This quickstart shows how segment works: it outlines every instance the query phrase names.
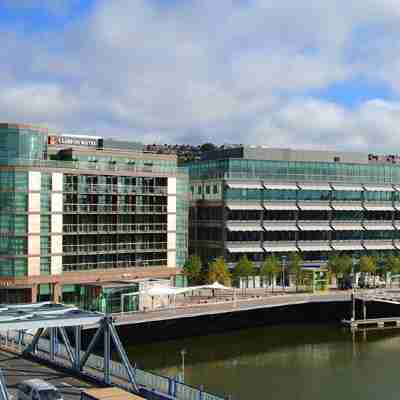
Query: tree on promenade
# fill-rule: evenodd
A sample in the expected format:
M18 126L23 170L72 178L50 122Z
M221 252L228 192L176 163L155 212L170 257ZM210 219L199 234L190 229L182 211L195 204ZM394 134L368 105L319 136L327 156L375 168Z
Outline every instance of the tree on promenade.
M276 278L280 270L280 265L279 261L277 257L273 255L267 257L266 258L261 267L260 271L260 275L263 279L268 278L268 279L271 283L272 292L273 292Z
M369 256L362 256L359 262L360 272L373 275L374 277L374 287L375 285L375 276L377 269L377 263L375 257Z
M220 257L210 263L208 268L207 279L207 283L211 284L215 282L219 282L221 284L228 286L231 282L231 276L225 261L222 257Z
M183 267L183 274L187 277L189 284L199 284L201 281L201 274L202 266L200 257L196 255L193 255L189 257L189 258L185 263Z
M333 254L328 260L327 266L331 274L335 275L335 279L339 279L342 281L346 275L349 275L352 269L352 259L350 256L346 255L341 255Z
M297 253L291 253L289 256L289 264L288 262L289 269L289 273L293 275L295 280L296 292L298 291L298 287L303 283L304 277L304 271L302 267L303 261L301 256Z
M388 286L388 273L395 274L399 274L400 272L400 257L392 255L391 255L384 257L382 265L385 278L386 286Z
M234 281L237 282L243 277L247 277L252 276L255 274L255 268L253 263L248 259L246 255L245 255L240 258L238 263L235 266L232 272L232 276Z

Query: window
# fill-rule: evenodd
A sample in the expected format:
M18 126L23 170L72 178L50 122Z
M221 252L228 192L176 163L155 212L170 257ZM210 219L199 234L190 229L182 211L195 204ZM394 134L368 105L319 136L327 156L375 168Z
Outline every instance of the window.
M213 194L217 194L218 192L218 186L219 185L215 184L213 186Z
M205 188L205 192L206 194L210 194L210 185L206 185Z

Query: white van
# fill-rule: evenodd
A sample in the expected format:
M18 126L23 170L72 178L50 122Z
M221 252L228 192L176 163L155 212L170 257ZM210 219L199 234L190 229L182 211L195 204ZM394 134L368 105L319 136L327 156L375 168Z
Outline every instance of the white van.
M61 395L55 386L43 380L39 379L32 379L21 382L17 386L17 400L63 400Z

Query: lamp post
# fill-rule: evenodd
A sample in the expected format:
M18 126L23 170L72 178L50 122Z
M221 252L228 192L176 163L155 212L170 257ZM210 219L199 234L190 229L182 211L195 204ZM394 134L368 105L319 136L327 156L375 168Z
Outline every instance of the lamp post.
M287 257L288 256L284 255L281 257L282 263L282 289L284 292L285 288L285 269L287 261Z
M185 361L186 349L182 349L180 353L181 354L182 366L182 381L184 384L185 380Z
M355 270L355 266L357 262L356 256L353 252L352 257L352 319L354 322L356 315L356 306L355 293L356 295L355 289L356 283Z

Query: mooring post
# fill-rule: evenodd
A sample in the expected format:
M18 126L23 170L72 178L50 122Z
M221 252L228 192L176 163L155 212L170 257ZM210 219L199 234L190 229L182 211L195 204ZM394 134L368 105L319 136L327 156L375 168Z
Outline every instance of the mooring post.
M367 309L366 302L367 301L363 300L363 319L366 320L367 318Z

